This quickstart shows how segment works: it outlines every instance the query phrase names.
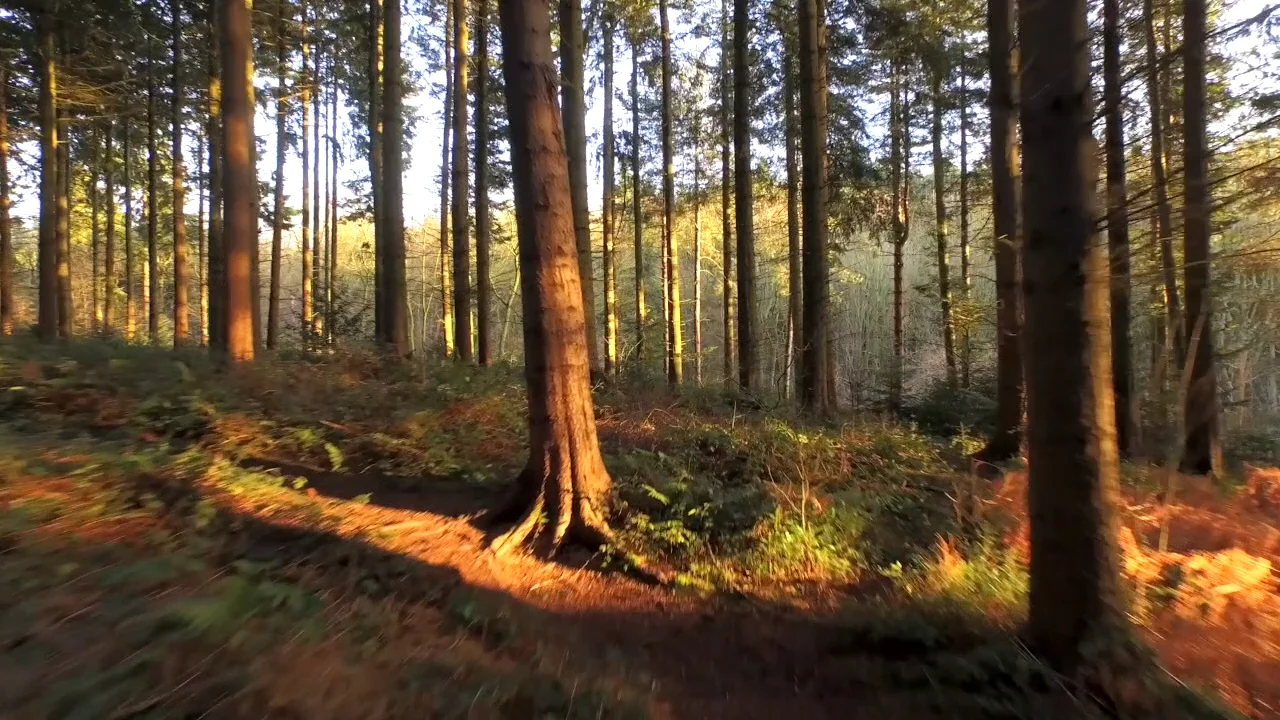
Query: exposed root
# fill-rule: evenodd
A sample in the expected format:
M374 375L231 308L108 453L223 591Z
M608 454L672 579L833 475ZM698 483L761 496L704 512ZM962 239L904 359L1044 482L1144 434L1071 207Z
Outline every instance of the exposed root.
M524 544L540 523L545 505L544 497L540 493L516 525L507 531L500 534L490 542L489 549L499 555L507 553L513 548Z

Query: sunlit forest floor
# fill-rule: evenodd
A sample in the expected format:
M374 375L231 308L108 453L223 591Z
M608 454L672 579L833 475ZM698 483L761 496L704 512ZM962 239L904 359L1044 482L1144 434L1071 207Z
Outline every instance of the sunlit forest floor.
M669 395L648 383L600 388L596 396L601 438L614 480L618 547L596 554L568 551L554 561L487 553L481 512L499 502L527 452L523 385L518 371L422 363L382 364L371 354L283 356L231 374L220 372L197 350L173 353L100 340L51 347L8 338L0 348L0 714L17 718L647 718L995 718L1088 717L1101 712L1032 659L1016 639L1027 598L1025 475L1017 466L972 473L965 459L976 437L932 438L910 427L862 417L820 426L707 389ZM1273 566L1280 561L1280 471L1251 468L1216 486L1135 466L1125 468L1122 543L1131 616L1166 668L1188 687L1184 717L1280 716L1280 600ZM621 570L638 560L672 578L665 586L645 585Z

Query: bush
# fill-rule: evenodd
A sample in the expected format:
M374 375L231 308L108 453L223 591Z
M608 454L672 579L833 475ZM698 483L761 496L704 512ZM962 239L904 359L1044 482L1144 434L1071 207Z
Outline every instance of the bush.
M922 431L932 435L950 437L968 431L987 433L991 432L996 403L992 397L971 389L967 390L944 382L937 382L922 394L908 398L904 410L904 415L918 425Z

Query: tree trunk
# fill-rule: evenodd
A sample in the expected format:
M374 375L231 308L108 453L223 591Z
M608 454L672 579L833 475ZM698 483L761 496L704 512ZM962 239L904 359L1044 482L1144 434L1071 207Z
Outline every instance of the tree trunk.
M381 80L383 63L382 48L382 0L369 0L369 40L370 50L367 80L369 96L369 109L367 119L369 138L368 162L370 170L372 203L374 227L374 294L375 318L374 339L379 342L386 342L385 318L387 303L384 263L385 259L382 172Z
M800 110L803 195L802 200L802 317L800 321L801 345L799 392L801 405L812 412L825 413L834 399L828 388L831 372L829 353L830 332L828 311L827 218L827 123L827 93L825 43L825 25L818 0L799 0L799 38Z
M57 243L58 315L58 333L60 338L65 339L72 337L74 322L74 307L72 290L70 225L71 207L71 180L70 141L68 112L65 107L57 109L58 142L57 147L56 223ZM66 57L64 48L64 62Z
M455 330L451 267L450 213L451 135L453 126L454 76L453 50L454 2L448 1L446 11L446 23L444 33L444 63L446 78L445 94L442 115L442 160L440 174L440 206L439 266L442 306L442 319L445 357L456 357Z
M605 288L605 345L604 372L609 376L616 376L619 368L619 327L616 265L616 243L614 221L614 205L615 181L614 174L615 152L613 121L614 63L614 33L616 26L611 13L606 11L603 30L603 85L604 91L603 148L602 235L602 257Z
M1174 253L1172 215L1169 202L1165 142L1170 123L1164 107L1167 97L1162 88L1154 19L1153 0L1143 0L1148 101L1151 129L1150 153L1156 209L1158 243L1164 288L1164 304L1167 314L1165 336L1172 349L1173 368L1182 368L1184 360L1184 330L1179 292L1176 276L1176 259Z
M98 186L100 170L102 161L100 141L100 128L96 128L92 135L92 147L88 164L88 175L86 179L86 196L90 207L91 221L91 266L90 270L91 304L91 329L95 334L101 330L101 313L100 306L101 296L99 268L101 249L101 234L100 199Z
M335 72L333 87L330 96L330 183L331 190L329 198L331 220L327 254L328 258L326 270L326 306L327 310L326 325L328 340L331 345L335 340L337 313L337 289L339 210L339 149L338 84Z
M1019 280L1020 268L1018 238L1019 208L1017 130L1015 113L1017 96L1014 85L1015 65L1013 0L988 0L989 63L991 82L990 101L991 125L992 205L995 253L995 274L997 301L997 391L994 430L990 442L975 457L981 461L993 463L1014 457L1020 450L1023 397L1022 364L1018 337L1021 323Z
M239 363L253 361L255 354L253 295L258 291L252 281L253 248L256 244L256 221L254 217L254 198L257 193L257 178L253 162L254 116L252 98L253 49L250 0L220 0L223 15L221 19L223 77L226 91L222 100L224 169L223 194L225 206L225 322L226 354L231 361Z
M586 320L587 347L592 375L598 374L601 368L596 340L593 270L592 264L587 183L586 123L583 21L581 0L559 0L559 31L561 74L561 99L566 147L568 155L570 184L574 226Z
M935 230L939 296L947 377L947 383L953 387L957 382L957 368L955 346L955 329L952 311L952 302L949 275L948 218L945 200L945 160L942 153L943 115L943 88L942 73L934 77L933 98L932 146L936 226Z
M489 64L489 0L477 0L476 15L476 34L475 131L475 210L476 232L477 360L481 366L489 366L494 360L491 344L491 299L490 258L491 226L489 200L489 106L488 98Z
M694 159L692 200L693 204L694 244L693 298L694 302L694 348L695 382L701 386L703 379L703 343L702 320L702 263L701 188L701 153L700 118L695 115L692 140Z
M551 61L550 28L545 4L532 0L513 0L500 3L503 35L503 65L511 129L512 167L523 287L525 367L530 413L530 459L520 478L514 509L524 515L515 528L499 537L494 546L500 550L521 542L538 528L545 527L553 550L566 540L599 547L611 538L603 515L611 483L600 452L592 404L589 360L570 186L560 114L555 101L556 75Z
M38 333L41 340L51 343L57 339L59 332L59 305L58 224L59 180L58 148L61 140L57 120L57 81L56 44L52 17L44 15L39 22L39 40L40 44L38 106L40 137L40 200L38 258L39 279L38 296Z
M207 345L209 340L208 315L208 293L206 265L207 260L206 233L206 177L203 171L205 164L205 135L197 132L197 153L196 157L197 179L197 262L196 267L200 325L200 345Z
M802 321L803 305L800 202L800 172L798 152L799 120L796 107L798 51L788 32L784 52L783 86L784 108L784 131L788 252L788 304L787 321L788 325L786 366L788 374L784 396L789 388L791 376L794 373L796 392L800 396L799 385L801 372L798 366L800 357L804 352L802 342Z
M172 191L173 203L172 213L174 252L174 347L185 345L190 339L189 286L189 265L185 213L185 196L182 137L183 133L182 100L183 89L181 72L182 62L181 50L182 30L179 0L172 0L171 5L172 63L173 61L171 136Z
M1184 283L1186 290L1188 343L1184 416L1185 440L1181 462L1182 472L1205 475L1219 474L1223 469L1218 396L1214 358L1212 303L1210 293L1210 249L1212 201L1208 176L1209 149L1206 137L1206 44L1207 0L1184 0L1183 43L1183 110L1185 167L1184 174Z
M1028 63L1022 72L1021 124L1025 140L1025 280L1029 419L1028 456L1030 471L1031 555L1030 636L1034 647L1054 669L1071 677L1098 658L1088 656L1097 642L1112 642L1124 620L1118 605L1118 574L1112 517L1119 472L1112 403L1107 260L1095 238L1092 116L1085 0L1060 0L1054 3L1020 7L1020 37L1025 46L1036 48L1038 62Z
M104 244L103 299L102 329L108 333L112 331L114 326L114 303L116 291L116 268L115 264L116 242L116 216L114 170L115 161L114 152L114 121L109 116L105 121L104 143L105 147L103 166L105 210L106 215ZM0 213L3 213L4 195L3 148L0 147ZM0 214L0 222L5 221L4 217ZM4 114L0 111L0 124ZM0 128L0 137L4 134ZM0 146L4 143L0 139Z
M387 324L389 345L399 356L407 356L410 352L407 316L407 288L405 272L405 251L403 205L403 131L401 65L401 0L392 0L385 5L384 30L384 51L383 158L387 261L384 267L388 282Z
M641 192L641 148L640 101L638 86L640 58L640 42L638 30L632 40L632 62L630 88L632 123L632 144L631 151L633 231L636 314L635 325L636 360L638 364L643 361L645 325L647 321L646 295L644 281L643 232L644 221Z
M733 36L734 50L734 164L738 275L737 295L738 345L738 369L739 387L750 392L756 388L758 369L755 342L755 281L756 277L753 207L753 181L751 159L751 117L752 109L750 63L750 0L734 0Z
M471 362L473 357L472 346L470 264L470 219L468 213L469 183L469 154L467 130L468 56L468 13L466 0L451 0L454 5L454 41L453 84L454 102L452 142L452 212L453 288L456 355L460 361Z
M8 172L9 136L7 101L9 77L9 58L0 58L0 333L11 335L14 331L14 296L13 292L14 274L14 258L11 234L9 173Z
M961 332L960 343L961 386L967 390L971 384L971 359L970 328L973 321L967 316L972 313L971 304L972 294L968 170L968 99L967 76L967 57L963 45L960 61L960 123L959 132L960 176L959 181L960 253L961 289L965 315Z
M891 60L890 141L891 184L893 247L893 300L892 337L893 357L890 375L889 407L892 412L900 412L902 403L902 382L904 346L904 261L903 256L906 237L905 219L903 209L905 202L903 195L904 179L903 127L907 111L905 99L906 93L898 62ZM909 189L909 176L905 182Z
M323 260L322 255L327 235L322 223L322 213L327 204L322 200L321 191L323 185L321 159L322 146L321 133L323 123L321 103L323 86L321 71L323 60L322 49L317 45L312 47L315 51L311 77L312 89L310 97L313 115L311 146L312 156L312 220L313 235L310 260L313 314L309 332L313 339L320 340L325 310L323 306L324 288L322 281ZM317 6L317 22L320 16Z
M284 217L285 212L284 173L287 145L288 93L286 82L288 69L285 36L285 2L278 2L277 7L275 34L277 55L276 130L276 159L269 289L266 347L273 350L277 347L280 321L281 263Z
M302 116L301 149L302 175L301 202L301 266L302 318L301 337L305 347L310 341L314 319L314 289L312 283L312 212L311 201L312 161L311 143L312 133L313 85L310 71L311 57L310 27L308 3L304 0L302 7L301 27L302 41L302 65L299 79Z
M125 272L123 283L125 292L126 338L131 341L136 338L137 326L137 308L135 288L136 268L132 234L134 226L132 168L133 163L132 150L132 125L127 119L122 125L124 204L124 232Z
M675 190L675 175L672 133L672 104L671 91L672 75L671 38L667 0L659 0L659 8L662 42L662 122L661 127L664 170L663 180L664 223L663 228L666 289L667 326L666 330L668 350L666 368L668 384L679 385L683 380L683 344L678 244L674 232Z
M728 0L721 0L720 88L721 192L722 248L723 348L723 371L726 385L731 386L737 382L736 367L737 338L735 257L736 247L733 232L733 215L731 211L732 185L730 106L732 102L732 89L730 73L730 25Z
M1118 451L1123 458L1134 454L1134 442L1137 433L1133 409L1130 331L1130 248L1127 200L1124 131L1123 89L1121 74L1121 15L1120 0L1103 0L1104 102L1106 145L1107 206L1107 231L1110 260L1111 287L1110 291L1112 376L1114 385L1115 419Z
M143 301L148 313L148 341L153 344L158 343L160 311L159 235L159 219L158 208L159 186L158 121L156 110L155 66L154 41L149 37L147 44L147 147L148 151L147 226L147 262L144 268Z
M317 148L321 156L317 164L317 171L321 176L323 187L321 206L322 219L320 235L316 246L319 252L319 263L316 268L319 279L320 295L323 299L323 308L318 323L320 329L317 340L321 345L327 344L331 329L329 321L332 313L331 302L331 278L329 273L331 261L331 242L333 223L332 202L333 192L332 155L333 139L330 133L332 122L332 113L322 85L318 83L317 102L319 110L316 118L318 139ZM329 80L332 85L336 80L334 73L335 66L331 55L329 59ZM329 87L328 95L333 95L333 88Z

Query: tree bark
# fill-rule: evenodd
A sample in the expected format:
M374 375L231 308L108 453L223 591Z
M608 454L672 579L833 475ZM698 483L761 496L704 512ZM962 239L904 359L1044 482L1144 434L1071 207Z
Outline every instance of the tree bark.
M662 42L662 121L661 126L663 161L664 251L666 289L667 341L668 351L666 365L667 380L670 385L680 385L683 380L683 334L681 311L680 275L678 246L674 231L675 191L675 175L672 133L672 75L671 38L667 0L659 0L659 8Z
M1025 141L1025 269L1027 384L1029 405L1028 456L1030 471L1031 554L1030 633L1033 648L1055 669L1071 677L1081 670L1097 642L1112 643L1124 619L1119 606L1113 511L1119 473L1111 379L1107 260L1094 236L1095 166L1085 0L1060 0L1055 3L1020 6L1020 36L1025 47L1035 48L1037 59L1022 70L1021 124Z
M197 177L197 260L196 267L200 325L200 345L207 345L209 337L207 268L206 199L206 176L203 170L205 166L205 135L197 132L197 153L196 157Z
M644 333L647 320L646 294L644 282L643 231L644 223L641 182L641 148L640 99L638 87L640 56L640 33L636 31L632 39L632 62L630 86L632 125L631 169L632 173L632 200L635 291L635 338L637 363L642 363L644 354Z
M471 315L470 256L470 220L468 212L469 182L469 153L467 131L468 55L468 13L466 0L452 0L454 7L454 36L453 89L454 95L452 169L452 215L453 285L455 338L458 360L471 363L473 357Z
M452 283L451 258L450 222L451 142L454 109L453 36L453 26L457 21L454 15L454 3L447 1L444 50L444 64L446 76L445 98L442 114L442 148L440 206L439 266L442 306L442 317L445 357L456 357L456 346Z
M1151 129L1150 149L1157 222L1158 243L1164 288L1164 305L1167 313L1165 329L1166 342L1172 351L1173 367L1182 368L1184 360L1184 333L1181 304L1176 276L1176 260L1174 252L1172 216L1169 199L1166 160L1166 133L1171 127L1165 108L1167 97L1162 87L1154 17L1153 0L1144 0L1143 5L1148 101Z
M74 307L72 290L70 225L71 207L71 181L70 140L68 110L64 107L56 109L58 133L57 156L56 214L58 301L58 336L64 340L72 336L74 327ZM63 53L64 63L67 57L65 47Z
M252 99L253 48L250 0L219 0L223 15L221 20L223 77L225 93L222 99L224 167L223 194L225 209L225 322L226 354L233 363L252 362L256 349L253 316L254 309L253 296L258 290L253 284L253 249L257 242L254 210L257 182L254 164L254 111Z
M596 339L593 268L592 264L587 185L586 119L583 22L581 0L559 0L559 30L561 74L561 100L566 148L568 154L570 185L575 235L582 282L583 305L586 311L586 327L589 361L593 376L599 373L601 367Z
M147 143L148 155L147 222L147 262L144 268L144 278L143 293L148 315L148 341L152 344L158 343L159 337L160 304L159 239L159 215L158 208L159 188L158 121L156 105L156 90L154 41L149 37L147 43Z
M133 234L134 216L133 212L132 153L132 124L127 119L122 125L123 168L124 232L123 240L125 257L125 272L123 282L125 292L126 338L132 341L136 338L137 326L137 307L135 289L135 279L136 273Z
M784 113L784 131L788 252L788 329L786 366L789 380L794 373L797 397L801 395L799 384L801 373L798 363L804 351L802 340L803 295L800 204L800 172L798 152L799 120L796 110L798 49L787 32L785 41L783 79Z
M590 367L568 169L560 114L555 102L556 75L551 61L550 30L545 4L532 0L512 0L500 3L503 35L503 63L511 129L512 165L523 286L525 369L530 411L530 459L521 475L513 508L524 515L514 528L494 541L499 551L524 541L537 528L545 526L551 549L568 540L598 547L611 539L603 514L611 482L600 452L591 397Z
M906 90L898 61L891 61L890 140L891 185L893 246L893 303L892 332L893 358L891 370L888 402L891 412L900 412L902 404L902 383L904 346L904 247L907 235L904 214L904 184L909 189L909 176L904 180L904 134L903 129L907 113Z
M1210 290L1210 246L1212 201L1208 176L1209 148L1207 143L1206 94L1206 46L1207 0L1184 0L1183 40L1184 199L1184 283L1186 290L1188 344L1184 414L1185 439L1181 462L1182 472L1206 475L1218 474L1224 469L1220 433L1219 405L1214 356L1212 305Z
M330 231L328 242L326 276L326 306L327 310L326 325L327 337L330 344L336 341L337 305L337 287L339 222L339 168L340 164L339 137L338 95L339 91L335 67L334 81L329 100L330 138L330 185L331 191L329 195Z
M14 295L13 291L14 275L14 258L11 233L10 202L10 192L8 168L9 144L9 134L7 100L9 77L9 58L0 58L0 333L11 335L14 331ZM108 186L110 182L108 174Z
M825 25L819 0L799 0L799 51L802 175L802 277L803 289L799 394L802 406L812 412L825 413L830 409L834 399L828 387L832 371L829 354L830 333L828 307L827 149L827 93L825 45Z
M967 61L966 49L962 48L960 63L960 123L959 132L960 176L959 180L960 252L961 289L965 315L960 340L961 387L968 389L971 384L971 357L970 328L972 321L968 316L972 311L971 307L972 291L968 170L968 112Z
M701 386L703 379L703 343L702 320L702 256L703 250L701 208L701 149L700 118L695 116L693 120L693 130L692 137L694 161L692 201L693 205L694 243L693 297L694 307L694 352L695 382Z
M301 149L302 175L301 202L301 266L302 317L301 338L305 346L310 342L314 320L314 297L312 259L312 209L311 205L312 159L311 144L312 134L313 84L310 70L311 60L310 24L307 0L302 5L301 29L302 41L301 45L302 65L299 79L302 116ZM378 340L387 340L380 336Z
M103 300L102 329L110 334L114 327L114 304L117 284L115 259L116 249L116 215L114 169L115 164L114 141L115 128L113 119L109 117L104 120L104 159L103 164L105 212L106 216L104 241ZM3 185L3 148L0 148L0 185ZM4 188L0 186L0 208L5 203ZM0 216L0 222L5 221L4 217Z
M284 173L287 145L287 126L288 112L286 79L288 70L285 36L285 2L278 2L275 29L277 71L276 114L276 159L269 289L266 347L271 350L277 348L280 320L281 276L281 260L285 208Z
M401 0L392 0L385 5L384 24L384 72L383 137L384 203L385 207L387 262L384 268L388 282L387 324L389 345L394 352L402 357L410 354L407 315L407 288L405 270L405 249L403 207L403 130L401 64Z
M755 340L755 283L756 279L751 152L751 115L752 109L750 63L750 0L734 0L733 39L734 47L734 163L738 274L737 293L738 369L739 387L750 392L756 388L758 373Z
M174 335L174 347L180 347L190 340L189 286L189 251L187 239L185 213L185 195L183 155L182 56L181 52L182 30L179 0L171 0L171 25L172 43L171 50L173 66L172 85L171 150L173 207L172 212L174 255L174 305L173 309Z
M731 386L737 382L736 368L737 338L735 257L737 252L734 235L734 216L731 210L733 189L730 106L733 98L730 71L730 61L731 45L728 0L721 0L720 88L721 189L723 336L723 370L726 385Z
M98 333L101 328L101 315L100 304L101 298L100 277L98 269L101 251L101 225L100 198L98 186L102 160L100 141L100 127L96 127L92 133L91 148L86 181L86 196L90 207L91 223L91 265L90 269L91 307L91 332Z
M1110 257L1110 288L1111 352L1117 446L1121 457L1132 457L1137 431L1133 409L1130 332L1130 250L1124 134L1123 88L1121 74L1121 15L1120 0L1103 0L1104 85L1107 197L1107 232Z
M312 89L310 97L313 115L311 146L312 156L312 195L311 200L313 234L310 260L313 314L309 331L311 339L320 340L325 314L324 302L323 265L323 248L326 244L327 233L323 225L322 213L328 204L322 200L322 189L324 172L321 166L323 115L321 102L323 89L321 70L323 62L323 52L318 43L313 46L314 53L311 79ZM317 5L316 21L318 25L320 9Z
M945 160L942 153L943 115L943 75L939 73L935 76L933 91L932 144L936 225L935 229L939 300L943 334L943 341L948 385L955 386L957 382L957 367L955 347L955 328L952 310L952 302L949 273L949 225L945 195Z
M52 17L45 15L39 22L39 40L40 44L38 106L40 137L40 205L38 251L39 284L38 289L38 332L40 339L46 342L54 342L59 336L59 305L58 224L59 178L58 149L61 141L57 119L57 84L56 43Z
M1022 363L1019 342L1021 321L1019 283L1019 169L1015 112L1018 100L1014 85L1015 65L1013 0L988 0L989 63L991 82L990 100L991 126L992 206L997 304L997 390L994 432L988 444L975 457L980 461L994 463L1014 457L1020 451L1023 397Z
M487 0L476 0L476 64L475 101L475 211L476 233L477 361L482 366L489 366L494 359L491 343L491 299L492 293L490 263L491 225L489 201L489 48L489 5Z
M369 109L367 119L369 138L368 160L370 172L372 205L374 220L374 286L375 322L374 337L377 342L386 342L386 323L387 291L385 285L385 255L382 166L381 83L383 65L382 44L382 26L383 0L369 0L369 40L370 49L367 81L369 96Z
M614 66L614 32L616 26L610 11L606 11L603 30L603 88L604 92L603 129L602 253L605 303L605 343L604 372L609 376L617 376L619 368L619 324L616 263L616 242L614 222L615 164L615 150L613 120Z

